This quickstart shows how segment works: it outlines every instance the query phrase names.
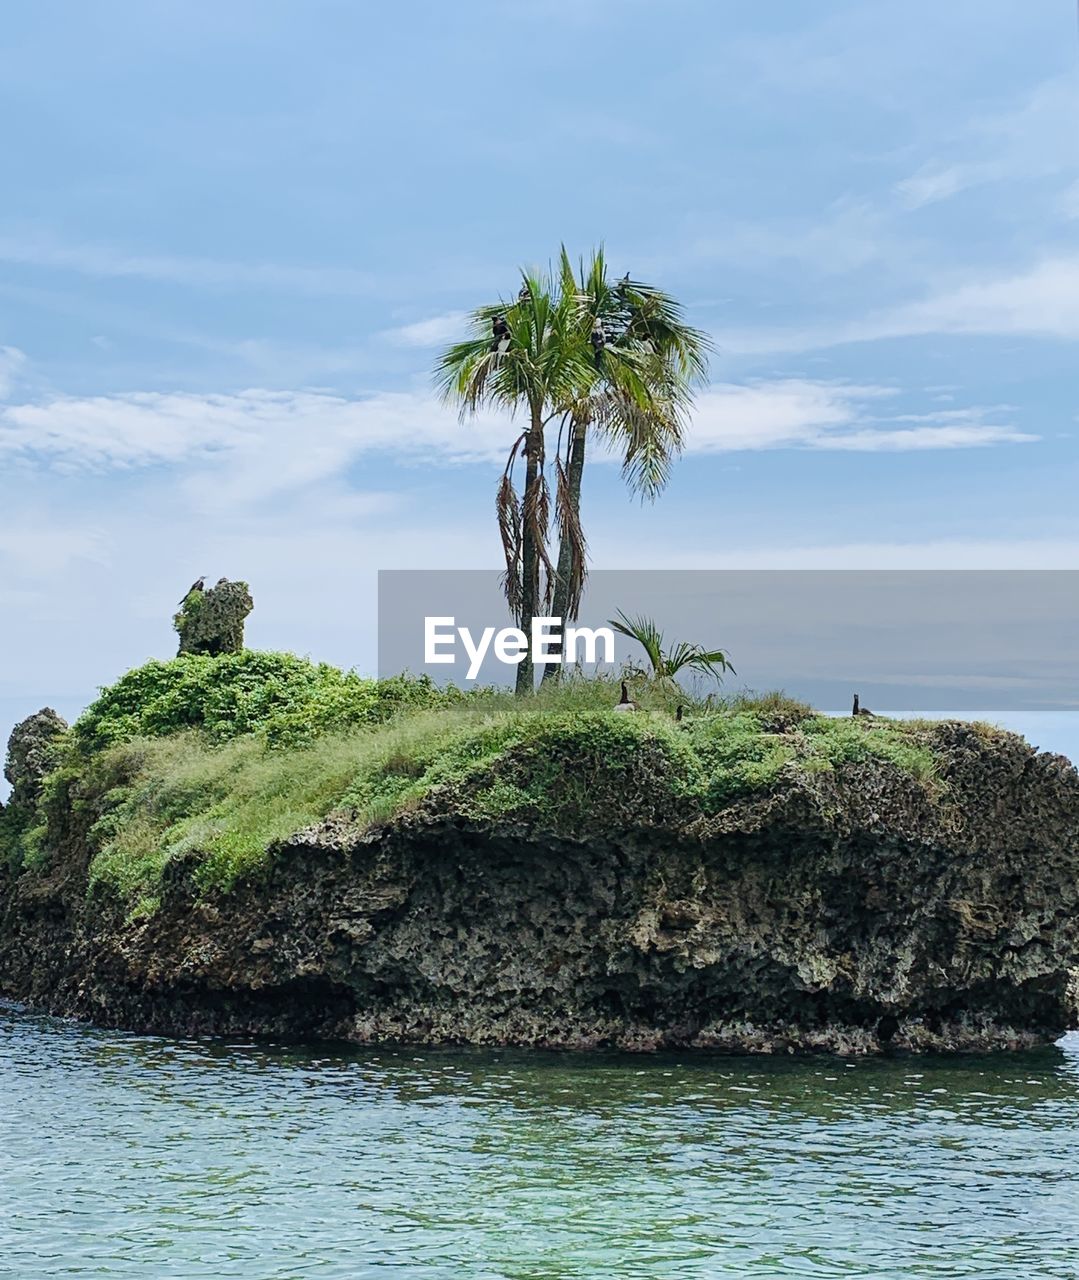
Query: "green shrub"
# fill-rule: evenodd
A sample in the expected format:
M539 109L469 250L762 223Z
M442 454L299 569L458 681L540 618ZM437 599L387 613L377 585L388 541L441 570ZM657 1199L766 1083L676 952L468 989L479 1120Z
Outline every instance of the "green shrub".
M363 725L383 723L403 710L452 705L467 696L454 688L441 690L425 675L418 677L403 675L380 681L365 679L353 673L334 673L341 678L326 677L322 679L310 697L298 706L278 711L269 717L263 727L268 742L273 746L288 747L307 744L323 734Z
M25 858L24 836L33 818L33 812L29 808L13 804L9 804L0 811L0 863L14 868L22 865Z
M285 746L309 741L325 731L386 720L403 706L443 705L463 695L457 692L443 693L429 679L404 676L380 682L287 653L247 651L217 657L189 653L168 661L153 660L129 672L102 693L74 725L74 741L84 751L95 751L139 737L157 737L196 728L218 742L262 731L273 744Z

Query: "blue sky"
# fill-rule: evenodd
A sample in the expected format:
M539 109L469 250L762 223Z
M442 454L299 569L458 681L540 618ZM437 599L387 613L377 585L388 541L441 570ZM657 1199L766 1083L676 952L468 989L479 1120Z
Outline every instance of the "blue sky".
M0 719L10 722L47 701L70 712L129 665L173 650L169 618L177 597L198 573L247 577L257 599L248 639L370 669L374 663L374 575L377 568L497 565L492 491L510 430L497 419L464 426L433 400L429 373L438 344L459 332L461 312L515 286L517 266L605 242L613 266L671 289L719 346L684 459L665 497L645 509L622 492L616 467L597 462L587 482L585 515L595 564L605 567L1078 567L1075 344L1079 336L1079 43L1072 0L956 0L872 6L861 0L569 2L376 5L42 0L8 9L0 61L4 194L0 213Z

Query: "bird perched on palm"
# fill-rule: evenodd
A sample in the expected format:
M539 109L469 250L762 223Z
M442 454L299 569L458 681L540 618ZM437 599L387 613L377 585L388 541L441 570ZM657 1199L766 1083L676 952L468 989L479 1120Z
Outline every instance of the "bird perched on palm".
M599 370L602 366L604 350L606 346L607 338L606 333L602 325L597 321L592 327L590 338L595 366Z
M492 320L493 339L491 346L491 351L502 356L508 351L511 340L511 332L505 316L497 313Z

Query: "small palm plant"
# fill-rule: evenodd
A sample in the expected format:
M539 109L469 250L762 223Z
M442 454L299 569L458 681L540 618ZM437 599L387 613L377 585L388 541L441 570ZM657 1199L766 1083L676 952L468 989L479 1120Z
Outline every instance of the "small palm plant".
M706 650L703 646L686 642L674 643L669 649L664 647L664 636L652 619L644 616L631 617L619 610L616 618L608 620L608 625L621 634L638 642L642 647L651 666L653 679L672 681L679 672L686 669L710 675L720 682L726 672L737 674L724 650Z

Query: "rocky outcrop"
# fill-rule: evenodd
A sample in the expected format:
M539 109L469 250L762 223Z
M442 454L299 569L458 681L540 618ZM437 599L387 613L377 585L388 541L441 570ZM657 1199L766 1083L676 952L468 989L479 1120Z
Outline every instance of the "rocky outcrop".
M205 654L211 656L241 652L244 646L244 625L254 606L247 583L222 578L214 587L204 590L191 590L174 619L174 626L180 638L178 654Z
M587 1048L609 1046L634 1050L674 1047L761 1052L992 1049L1050 1042L1076 1023L1074 974L1079 961L1079 778L1069 761L1033 750L1018 738L947 723L935 732L942 793L883 761L853 762L834 771L791 770L768 790L707 815L666 788L654 804L647 741L629 775L605 772L603 759L575 760L588 803L567 802L557 822L520 812L512 822L486 820L474 801L478 792L550 761L503 758L492 775L441 788L410 813L376 830L359 830L342 814L281 844L264 871L222 895L200 892L196 855L168 863L159 908L135 919L119 901L87 897L86 825L94 816L73 810L64 848L44 873L10 873L3 895L0 985L6 993L61 1013L145 1031Z
M12 787L10 802L13 807L30 808L38 801L43 781L51 768L50 749L58 738L68 727L67 722L51 708L44 708L17 725L9 736L4 775Z

